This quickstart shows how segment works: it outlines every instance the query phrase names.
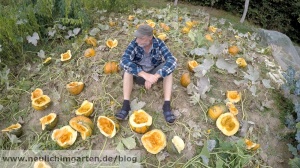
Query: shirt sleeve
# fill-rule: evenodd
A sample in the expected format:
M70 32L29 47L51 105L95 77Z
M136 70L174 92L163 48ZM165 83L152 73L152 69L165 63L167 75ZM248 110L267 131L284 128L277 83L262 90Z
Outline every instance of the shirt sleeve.
M167 76L173 72L177 66L177 60L171 53L168 48L163 41L160 41L159 47L160 51L160 54L164 57L165 61L165 63L163 67L161 68L163 69L158 70L157 73L161 75L160 76L164 77L163 78Z
M133 62L133 61L135 54L135 46L134 41L132 41L127 48L124 53L121 59L120 64L121 68L126 72L127 72L136 76L138 76L138 73L142 71L141 67L137 66L137 64Z

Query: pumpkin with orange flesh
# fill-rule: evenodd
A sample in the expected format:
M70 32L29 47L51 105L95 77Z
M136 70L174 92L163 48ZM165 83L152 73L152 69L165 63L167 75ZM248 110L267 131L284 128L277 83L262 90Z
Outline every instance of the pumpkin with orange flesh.
M190 72L194 72L194 68L198 66L199 64L194 60L190 61L188 61L187 64L188 69Z
M230 102L235 103L239 102L241 99L241 93L237 91L227 91L226 94L227 98Z
M39 110L44 110L49 106L51 101L50 97L46 95L43 95L39 97L34 99L32 102L32 107L36 110L41 111Z
M75 112L76 115L82 115L87 117L91 115L94 110L94 105L93 103L86 100L84 100L79 109L78 108Z
M37 88L32 92L31 93L31 100L33 100L43 95L43 90L39 88Z
M42 130L51 130L56 126L58 121L58 117L56 113L51 113L39 119L42 126Z
M10 134L13 134L17 136L18 137L22 135L22 128L21 130L22 126L18 123L14 124L13 124L6 128L2 130L3 133L6 132Z
M224 113L220 115L217 120L216 123L218 129L222 131L221 132L227 136L231 136L235 134L239 129L239 123L236 117L231 113Z
M63 148L67 148L74 144L75 140L76 142L77 135L77 131L74 130L70 127L72 126L66 125L68 126L63 126L63 127L59 129L55 129L52 134L51 136L52 140L56 142L59 146Z
M84 55L85 57L89 58L90 57L94 57L96 53L96 52L93 48L89 48L85 50Z
M77 116L73 118L69 121L69 125L74 129L80 133L83 140L84 140L88 137L92 135L92 131L94 126L93 122L88 118L84 116Z
M119 129L119 125L118 121L114 118L113 117L99 116L97 120L97 126L101 133L105 136L109 138L113 138L115 136Z
M118 41L116 39L112 40L113 39L109 39L106 41L106 45L111 49L114 48L118 45Z
M68 62L72 57L71 50L67 50L67 52L61 54L61 62Z
M147 113L143 110L136 110L130 115L129 119L129 123L130 127L134 132L143 134L143 133L147 132L152 124L152 117Z
M236 60L236 64L239 65L237 66L243 68L247 66L247 63L244 58L239 58Z
M166 147L167 143L166 137L164 133L160 130L159 129L155 129L150 131L149 131L142 136L141 139L143 145L148 152L152 154L156 154L158 153Z
M219 116L227 111L226 107L224 103L216 103L214 104L208 108L208 116L213 120L217 120L217 119Z
M246 145L246 149L255 151L256 150L260 147L260 144L255 143L248 139L245 139L244 141Z
M226 105L228 108L230 113L234 114L232 115L237 115L238 114L238 110L232 102L227 102Z
M82 91L84 87L84 83L82 82L71 82L67 84L66 87L70 94L71 93L73 95L77 95L82 92Z
M119 72L119 67L118 63L114 61L109 61L111 62L107 62L104 66L104 73L107 74L111 74Z
M237 55L239 51L239 48L237 46L233 45L234 46L230 46L228 49L229 54L233 56Z
M85 41L86 43L92 45L94 47L98 46L97 45L97 40L93 37L88 37Z

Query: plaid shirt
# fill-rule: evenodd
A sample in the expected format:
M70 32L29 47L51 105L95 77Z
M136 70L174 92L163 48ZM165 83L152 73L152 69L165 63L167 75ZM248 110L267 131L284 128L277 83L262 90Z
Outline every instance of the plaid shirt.
M177 65L176 58L172 55L167 47L163 41L157 38L153 37L152 41L153 45L152 49L150 52L150 56L152 57L151 62L154 67L156 67L162 63L165 62L164 66L155 73L157 73L163 77L165 77L172 73L175 69ZM136 76L138 76L138 73L142 71L142 68L137 64L143 59L144 55L144 50L141 46L140 48L136 42L135 38L129 45L125 51L120 62L120 64L121 68L125 70L127 72Z

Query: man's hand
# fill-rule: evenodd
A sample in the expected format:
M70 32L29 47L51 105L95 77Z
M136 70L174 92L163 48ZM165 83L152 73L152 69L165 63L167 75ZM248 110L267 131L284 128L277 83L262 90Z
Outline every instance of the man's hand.
M156 83L160 77L160 75L158 74L150 74L143 71L138 74L138 75L144 78L146 82L147 81L150 82L152 84ZM145 85L146 87L146 84Z

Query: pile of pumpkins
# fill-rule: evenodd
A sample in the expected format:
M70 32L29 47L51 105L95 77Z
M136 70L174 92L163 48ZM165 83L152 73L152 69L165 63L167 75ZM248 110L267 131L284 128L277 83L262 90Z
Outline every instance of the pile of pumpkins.
M59 146L63 148L67 148L74 144L77 138L77 134L80 133L82 139L84 140L91 136L94 128L94 124L89 117L94 111L94 103L84 100L79 108L75 112L76 116L70 119L69 124L58 129L54 129L58 122L58 115L55 113L51 113L39 119L43 130L53 130L51 136L52 140L56 142ZM135 132L143 135L141 138L142 143L145 148L149 153L156 154L162 150L167 146L167 141L166 136L161 130L157 129L149 130L152 123L152 117L148 113L141 109L135 111L130 115L129 120L129 124L131 129ZM113 138L119 130L119 123L114 117L102 116L97 117L97 126L100 131L100 133L109 138ZM51 100L48 96L44 95L42 89L38 88L31 93L32 103L32 107L36 110L40 111L46 109L49 105ZM173 136L172 143L168 144L168 149L173 152L176 151L179 153L183 150L185 145L183 140L177 136ZM77 95L82 91L84 87L84 83L80 82L72 82L66 85L66 89L73 95ZM2 132L6 132L20 136L22 132L21 131L21 125L18 123L5 128Z

